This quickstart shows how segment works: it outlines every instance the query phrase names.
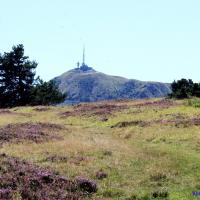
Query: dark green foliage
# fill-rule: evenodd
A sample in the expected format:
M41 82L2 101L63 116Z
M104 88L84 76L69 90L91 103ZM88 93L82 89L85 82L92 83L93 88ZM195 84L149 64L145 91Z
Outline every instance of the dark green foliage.
M24 56L24 46L22 44L15 46L13 46L12 51L8 53L0 54L0 107L9 107L29 105L47 105L52 104L59 103L63 101L65 97L62 93L60 93L58 89L55 85L53 81L48 82L44 82L39 79L34 79L35 75L35 70L38 64L34 61L29 61L29 57Z
M194 82L190 79L186 80L188 79L180 79L182 80L175 81L171 84L172 92L170 95L170 97L172 97L180 99L194 97L200 97L200 84L198 83L192 83Z
M36 85L36 86L33 87L31 91L31 105L48 105L55 104L63 102L66 96L64 95L60 92L59 91L57 87L53 81L45 82L39 79Z
M152 193L152 197L154 198L163 199L168 199L169 194L167 190L157 190L159 191L155 191Z
M15 46L13 47L11 52L0 55L0 107L7 107L20 106L28 104L30 100L29 96L32 85L34 81L35 71L36 66L37 68L37 63L33 61L29 61L27 56L24 56L24 46L20 44L20 45Z
M200 84L198 83L194 83L193 88L193 92L192 96L199 97L200 97Z

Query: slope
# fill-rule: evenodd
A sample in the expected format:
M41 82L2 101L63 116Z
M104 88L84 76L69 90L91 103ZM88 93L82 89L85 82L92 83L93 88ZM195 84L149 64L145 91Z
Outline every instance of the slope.
M122 77L116 76L107 75L103 73L95 71L91 67L87 70L83 70L79 68L75 68L55 78L54 79L59 88L62 93L67 93L67 101L84 102L92 102L104 100L117 99L134 99L147 98L162 97L166 95L171 92L170 85L168 84L156 82L145 82L133 79L127 79Z

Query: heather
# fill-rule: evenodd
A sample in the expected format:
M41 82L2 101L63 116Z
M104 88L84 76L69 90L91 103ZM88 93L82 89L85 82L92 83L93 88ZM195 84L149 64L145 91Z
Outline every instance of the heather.
M83 178L82 179L78 178L74 180L67 179L66 177L60 176L56 173L51 170L45 169L46 168L41 168L35 165L22 160L22 161L16 158L6 156L6 154L0 154L0 162L1 166L0 171L0 199L4 200L7 199L24 199L28 200L31 199L36 200L40 199L45 200L60 199L60 200L64 199L75 200L81 199L85 196L87 196L96 191L96 183L90 180ZM85 185L82 185L84 181Z
M199 155L200 111L196 103L198 99L184 100L162 99L150 99L148 100L120 100L81 104L69 106L48 106L18 107L0 110L0 179L0 194L2 199L52 199L93 199L98 200L102 199L137 200L148 199L190 200L198 198L192 196L192 192L199 191L200 187L200 160Z

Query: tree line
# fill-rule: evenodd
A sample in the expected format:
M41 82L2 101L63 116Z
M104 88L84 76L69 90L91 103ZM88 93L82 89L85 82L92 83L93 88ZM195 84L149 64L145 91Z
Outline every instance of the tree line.
M11 51L0 55L0 108L11 107L29 105L49 105L61 103L65 100L66 95L61 93L58 88L56 84L52 80L48 82L43 81L40 77L35 77L36 73L36 69L38 64L34 61L30 61L28 56L24 56L24 46L21 44L13 47ZM194 97L200 97L200 83L195 83L190 79L180 79L182 80L174 81L171 85L172 92L168 97L180 99Z
M35 77L36 73L36 69L38 64L34 61L30 61L28 56L24 56L24 46L21 44L16 46L13 46L12 51L3 53L5 54L0 54L0 107L9 107L29 105L45 105L56 104L61 102L65 100L65 95L60 92L57 87L53 81L45 82L41 79L39 77Z
M171 85L172 92L169 96L172 98L182 99L187 98L196 97L200 97L200 83L195 83L190 79L181 79L177 81L174 81Z

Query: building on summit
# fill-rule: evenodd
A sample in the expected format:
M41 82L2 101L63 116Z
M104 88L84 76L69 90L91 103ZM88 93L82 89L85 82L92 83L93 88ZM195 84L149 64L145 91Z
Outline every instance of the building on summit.
M77 61L77 69L78 69L85 72L86 71L92 70L92 69L90 66L89 68L87 64L85 64L85 45L83 48L83 58L81 66L79 61L78 63Z

